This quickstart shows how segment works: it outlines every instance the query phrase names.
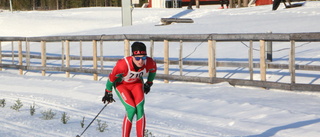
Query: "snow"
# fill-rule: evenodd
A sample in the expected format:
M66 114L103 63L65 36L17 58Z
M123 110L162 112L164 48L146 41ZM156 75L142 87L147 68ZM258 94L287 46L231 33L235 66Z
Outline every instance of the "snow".
M310 92L288 91L246 87L233 87L226 83L213 84L191 83L172 81L167 84L160 80L155 80L151 91L146 97L145 111L147 120L146 129L157 137L210 137L267 137L271 136L282 137L320 137L320 111L319 107L320 101L320 93ZM304 7L285 9L281 4L277 11L272 11L271 5L233 9L217 9L217 5L203 6L199 9L190 11L185 8L175 9L152 9L134 8L133 13L133 26L121 27L121 9L114 7L104 7L84 8L53 11L16 11L12 13L8 11L0 12L0 36L24 36L82 35L123 34L185 34L228 33L265 33L269 31L276 33L319 32L320 2L307 2ZM72 78L66 78L58 73L53 73L44 77L38 72L27 72L22 75L18 75L18 70L3 69L0 73L0 99L5 99L7 104L4 108L0 108L0 137L47 136L55 136L67 137L80 135L84 129L80 127L80 122L85 116L85 128L91 121L104 106L101 102L107 77L100 77L100 81L93 81L91 76L83 74L72 74ZM102 136L117 137L121 136L121 129L124 112L124 108L117 97L115 97L116 102L108 105L98 118L109 125L104 133L96 130L98 126L96 120L82 136L89 137L97 137ZM320 49L317 42L313 42L296 49L297 64L304 64L319 65ZM218 60L237 61L244 61L247 57L247 48L243 46L234 46L229 43L224 46L218 46ZM180 17L191 18L196 22L189 24L175 24L164 26L157 26L162 17ZM268 80L273 81L286 82L290 80L286 70L268 70ZM298 82L314 84L319 84L320 73L315 71L298 75ZM234 71L242 71L226 68L219 68L218 77L231 77L238 76L246 79L248 74L239 74ZM274 53L274 61L278 63L286 63L288 59L288 50ZM200 46L195 53L190 56L191 59L202 59L207 57L202 53L206 51L205 46ZM40 118L42 112L50 109L57 114L52 120L44 120ZM9 108L19 99L23 102L23 106L19 112ZM66 112L70 119L67 124L61 124L60 119L63 112ZM29 106L36 103L36 112L34 116L29 115ZM288 47L288 44L279 43L273 50L280 50ZM187 51L193 51L194 45L188 43L183 50ZM119 56L123 55L122 50L117 50L114 54ZM171 52L169 56L178 57L177 53ZM3 49L11 48L9 45L3 44ZM135 125L130 135L135 136ZM162 53L156 53L159 58ZM260 53L255 53L257 59ZM238 51L234 54L234 48ZM233 55L227 54L233 51ZM192 68L188 68L188 70L192 72Z

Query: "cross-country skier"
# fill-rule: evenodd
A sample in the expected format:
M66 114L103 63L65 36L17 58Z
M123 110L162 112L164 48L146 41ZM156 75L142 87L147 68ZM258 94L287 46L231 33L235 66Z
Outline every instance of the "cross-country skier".
M137 137L143 137L146 123L144 111L144 104L145 102L144 97L144 93L146 94L150 91L150 87L153 85L153 81L155 77L157 68L156 63L153 59L147 56L146 47L144 43L140 42L134 42L131 46L132 56L125 57L117 62L112 71L109 75L109 78L106 84L105 95L102 99L103 103L110 103L114 102L112 91L113 86L116 93L123 104L125 108L126 112L123 123L122 132L122 137L129 137L130 135L132 125L132 121L135 114L137 119L136 124L136 129ZM144 84L142 75L148 73L147 81Z

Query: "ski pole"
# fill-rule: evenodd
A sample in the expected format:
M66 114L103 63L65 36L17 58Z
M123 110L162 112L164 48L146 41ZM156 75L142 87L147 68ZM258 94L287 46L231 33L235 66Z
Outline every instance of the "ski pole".
M95 117L91 122L81 134L76 136L77 137L81 137L83 134L93 122L104 109L109 103L105 104L105 105Z

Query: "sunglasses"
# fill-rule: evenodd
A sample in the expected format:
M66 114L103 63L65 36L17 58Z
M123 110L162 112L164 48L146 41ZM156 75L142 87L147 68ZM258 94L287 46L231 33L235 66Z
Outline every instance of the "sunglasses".
M145 60L146 60L147 56L142 56L144 57L134 57L136 61L137 59L139 62L140 59Z

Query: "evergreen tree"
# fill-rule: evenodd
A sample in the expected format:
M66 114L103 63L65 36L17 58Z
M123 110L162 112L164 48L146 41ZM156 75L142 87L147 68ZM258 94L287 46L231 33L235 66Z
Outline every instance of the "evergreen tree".
M121 6L121 0L12 0L13 11L14 10L48 10L67 9L71 8L88 7L95 7L114 6ZM3 9L10 9L10 0L0 0L0 8ZM148 0L139 0L141 1L141 5Z

